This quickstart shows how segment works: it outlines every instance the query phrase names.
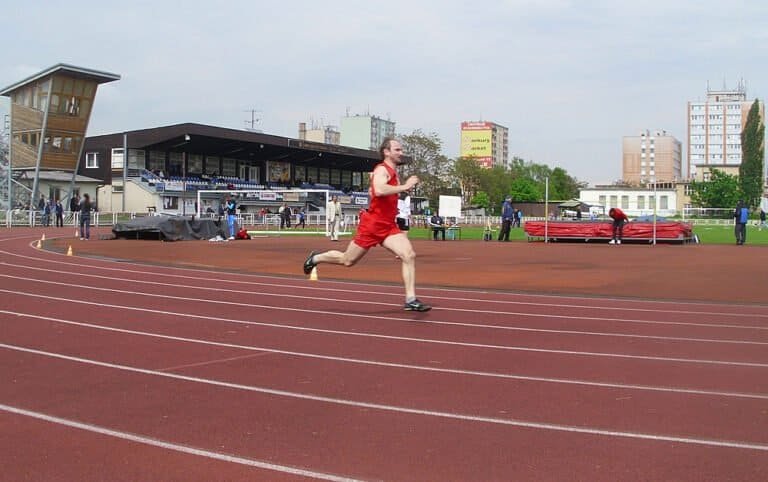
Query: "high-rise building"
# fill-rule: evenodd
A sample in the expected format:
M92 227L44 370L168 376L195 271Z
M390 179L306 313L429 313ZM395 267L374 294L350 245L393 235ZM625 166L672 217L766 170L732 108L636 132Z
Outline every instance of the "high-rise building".
M299 124L299 139L315 142L336 145L340 145L340 132L336 130L333 126L317 126L313 125L311 129L307 129L307 124L303 122Z
M706 179L711 168L716 168L730 174L737 174L742 158L741 133L745 125L749 111L754 101L747 100L745 83L742 79L735 90L713 90L708 87L706 101L688 101L688 143L686 173L691 178L700 180ZM764 104L760 103L760 119L765 119Z
M387 120L375 116L365 115L356 115L343 117L340 126L340 141L341 145L363 149L378 150L385 137L395 137L395 121Z
M646 130L641 132L639 136L623 136L623 147L622 180L630 184L639 185L651 182L668 182L679 181L683 179L681 142L663 130L652 131Z
M466 121L461 123L461 132L460 157L473 157L481 167L488 168L496 166L508 166L509 160L508 137L508 128L492 122L478 121Z

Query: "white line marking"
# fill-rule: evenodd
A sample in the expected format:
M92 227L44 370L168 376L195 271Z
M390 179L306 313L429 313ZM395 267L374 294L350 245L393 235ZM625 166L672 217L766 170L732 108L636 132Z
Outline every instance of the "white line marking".
M255 354L197 363L162 369L159 371L166 371L228 361L254 357L269 353L283 355L340 362L401 369L409 369L430 372L505 379L606 388L712 396L768 400L768 395L751 393L717 391L615 383L518 375L457 369L431 367L416 365L368 360L275 349L266 347L235 344L132 330L61 319L37 315L0 310L0 313L10 314L22 317L38 319L62 324L71 325L106 331L158 338L160 339L220 347L240 349L260 352Z
M69 287L159 298L219 304L253 308L286 310L322 314L405 321L414 321L410 318L402 318L366 315L272 306L205 298L182 297L148 292L140 292L85 285L77 285L70 282L63 282L1 274L0 277ZM768 343L745 340L711 339L632 334L609 332L591 332L575 330L555 330L536 328L482 324L439 320L433 319L418 320L420 323L514 331L521 331L592 336L605 336L629 338L686 341L709 343L753 344L761 345ZM606 321L638 324L688 326L768 331L768 327L721 324L708 324L626 319L618 318L606 318L560 315L538 314L447 308L437 308L447 311L508 315L517 317L560 318L571 320ZM204 287L178 285L173 288L185 288L220 291L230 294L260 295L306 300L305 296L290 295L264 292L241 292ZM392 307L390 303L324 298L324 301L335 301L347 303ZM138 284L142 281L131 281L131 284ZM152 284L160 283L146 282Z
M621 354L602 352L582 352L571 350L561 350L461 342L443 340L396 336L362 332L352 332L272 323L248 321L219 317L199 315L161 310L153 310L144 308L104 303L99 303L10 290L0 289L0 291L17 295L41 298L51 300L144 312L209 320L293 330L361 337L367 337L394 340L467 347L556 354L647 360L732 366L744 366L766 368L768 364L764 363L679 358ZM275 307L255 305L244 305L285 311L305 312L319 314L330 314L336 316L342 316L372 318L378 320L413 321L405 319L368 315L360 315L314 310L306 310L297 308ZM183 298L163 296L167 298L186 300ZM235 305L242 305L237 303L229 303ZM421 320L417 323L426 323Z
M1 348L91 365L130 372L222 387L284 397L362 408L464 421L574 433L689 444L764 451L768 451L768 444L697 438L611 430L526 421L522 420L466 415L448 412L425 410L312 395L233 383L156 371L80 358L0 343Z
M33 418L86 431L174 451L213 459L238 464L279 472L339 482L345 482L357 480L344 477L260 461L177 444L135 434L119 431L96 425L75 421L7 405L0 403L0 409L6 412Z
M221 274L218 272L199 269L172 267L164 267L162 272L145 269L153 265L121 261L120 265L134 265L145 270L105 267L50 260L45 260L47 262L80 268L86 267L98 270L133 273L142 273L175 278L199 280L201 276L186 276L171 274L167 271L196 272L204 273L207 280L226 282L230 284L240 284L276 286L306 290L371 294L402 297L401 293L374 291L350 290L335 288L325 288L314 285L299 284L291 285L285 283L293 278L268 275L228 273L226 278L210 278L212 273ZM422 291L457 293L477 293L526 298L525 297L551 299L593 300L596 298L587 296L581 297L562 295L546 295L529 293L495 292L484 290L424 287ZM747 308L768 308L766 305L754 304L737 304L652 300L643 300L600 297L603 302L670 305L685 305L701 307L712 306L720 307L727 306L732 309L736 307ZM599 306L599 310L610 310L694 314L736 317L768 317L768 314L700 311L678 310L660 310L643 308ZM506 300L493 300L470 298L458 298L454 296L433 296L433 298L460 301L481 301L490 303L513 304L557 307L595 309L595 305L581 305L529 302ZM375 283L333 281L327 283L358 286L376 286ZM277 283L260 283L252 280L240 281L231 277L240 277L277 280ZM4 251L0 252L9 255L39 261L39 258L32 257Z
M759 318L768 316L768 314L730 313L693 311L646 309L588 305L558 304L543 304L539 303L471 298L435 296L431 299L448 300L453 302L460 301L468 301L476 303L501 304L555 308L577 308L604 311L630 311L646 313L654 313L694 315ZM377 291L343 290L328 288L317 288L298 285L290 285L283 283L272 283L250 282L211 278L204 278L207 283L215 285L219 282L227 284L230 288L226 289L207 286L175 284L170 285L177 288L187 288L239 294L259 294L282 297L307 299L307 295L293 295L280 292L260 292L237 290L232 289L231 285L238 284L272 287L277 287L281 290L312 290L325 292L390 296L401 298L403 294ZM46 273L58 273L69 277L77 276L108 280L113 282L122 281L133 283L143 283L165 287L169 286L167 282L150 281L145 279L124 278L84 273L73 273L65 271L0 262L0 265L15 267L20 269L42 271ZM721 326L741 328L739 325L675 322L648 320L630 320L626 321L717 327ZM613 321L617 319L609 318L577 317L557 315L526 313L520 313L525 316L551 316L557 318L565 317L575 319L602 319ZM160 276L187 280L200 281L200 278L165 274ZM463 311L460 308L437 307L442 310L455 311ZM505 314L510 312L490 311L478 311L486 313L500 313ZM354 300L345 300L352 303L362 303Z

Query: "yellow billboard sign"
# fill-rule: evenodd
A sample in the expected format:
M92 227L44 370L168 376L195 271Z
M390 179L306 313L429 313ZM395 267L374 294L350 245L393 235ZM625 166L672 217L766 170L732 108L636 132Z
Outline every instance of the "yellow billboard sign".
M492 157L492 132L490 129L486 130L476 130L462 130L461 135L461 149L460 153L461 157L473 157L477 158Z

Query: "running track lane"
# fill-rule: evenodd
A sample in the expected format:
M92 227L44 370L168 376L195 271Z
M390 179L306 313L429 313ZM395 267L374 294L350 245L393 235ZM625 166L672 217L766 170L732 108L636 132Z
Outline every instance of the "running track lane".
M220 307L206 319L181 320L200 296L199 290L186 288L185 300L164 299L165 314L113 307L26 300L3 305L3 343L0 358L18 380L14 392L0 399L4 406L22 405L29 415L14 413L13 421L39 427L38 413L110 428L117 433L135 433L248 459L277 460L276 467L300 467L358 478L401 480L581 479L600 480L658 479L699 480L703 478L761 480L766 469L765 418L756 399L676 392L640 390L568 385L569 366L585 364L599 372L595 378L615 382L623 369L642 379L663 378L669 369L683 376L691 367L728 385L728 374L753 380L765 379L765 360L751 354L753 366L727 365L732 360L743 364L743 345L734 344L729 352L716 343L711 357L699 347L697 352L715 365L667 360L609 359L596 364L593 355L518 351L512 360L502 351L479 346L437 345L410 340L414 338L435 339L452 326L402 322L402 313L385 307L358 310L358 319L333 313L333 304L304 297L303 307L329 313L301 312L283 297L264 295L258 301L274 308ZM271 346L289 339L296 349L362 357L451 365L456 369L479 363L507 373L530 369L529 363L563 376L564 383L500 380L496 383L467 374L431 373L271 353L248 356L242 348L210 346L209 360L196 342L153 339L147 335L110 333L84 326L64 324L65 320L167 333L253 346L264 340ZM724 440L736 439L733 447L603 434L563 431L563 427L586 431L598 424L636 422L649 429L638 433L669 435L682 428L653 423L655 412L669 420L701 417ZM264 317L333 331L335 322L347 330L356 322L364 333L372 329L409 340L385 339L249 325L233 327L226 319L255 318L258 311L268 311ZM140 308L154 303L135 294L95 294L88 289L55 288L60 297ZM746 343L764 322L751 306L756 319L736 320L714 316L703 324L737 324L729 338ZM484 327L455 328L448 335L451 343L487 337ZM0 288L41 294L40 284L0 278ZM601 348L620 354L638 343L638 339L611 338ZM71 437L102 438L101 434L46 421ZM537 414L563 426L509 424ZM552 333L528 333L527 345L551 344ZM514 315L491 313L481 316L486 322L514 324ZM22 247L19 253L37 255L50 264L62 259ZM253 387L279 387L295 395L256 392ZM172 451L158 448L158 464L147 464L148 475ZM619 408L628 393L638 417ZM439 312L448 322L462 321L462 312ZM311 293L317 285L295 281L299 293ZM109 286L129 291L132 285L115 278ZM744 409L753 411L753 424L735 415ZM389 287L357 286L358 291L387 291ZM611 405L608 392L619 390L622 399ZM515 335L498 337L499 346L509 346ZM512 411L493 416L508 399ZM711 313L732 311L730 306L713 306ZM685 376L670 378L685 389ZM750 395L766 396L764 385ZM475 292L463 292L462 297L478 299ZM25 343L37 353L15 348ZM193 379L169 378L163 374L189 376ZM194 458L210 464L210 458L200 454ZM318 393L327 399L301 398ZM396 318L382 322L369 316ZM619 362L618 370L610 371L611 362ZM593 308L592 316L608 322ZM157 414L172 413L165 422ZM663 319L663 310L652 315ZM543 305L554 298L540 298ZM660 345L674 342L661 338Z

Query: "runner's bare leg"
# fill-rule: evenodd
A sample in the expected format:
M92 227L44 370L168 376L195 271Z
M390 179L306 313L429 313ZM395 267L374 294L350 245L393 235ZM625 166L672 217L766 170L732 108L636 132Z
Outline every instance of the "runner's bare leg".
M411 243L406 234L401 232L397 234L387 237L381 245L401 259L402 265L402 273L405 289L405 294L407 301L416 297L415 292L415 260L416 256Z
M332 250L317 254L313 257L316 264L325 263L343 265L349 267L357 263L368 251L368 250L359 246L352 240L347 247L346 251L342 252L337 250Z

